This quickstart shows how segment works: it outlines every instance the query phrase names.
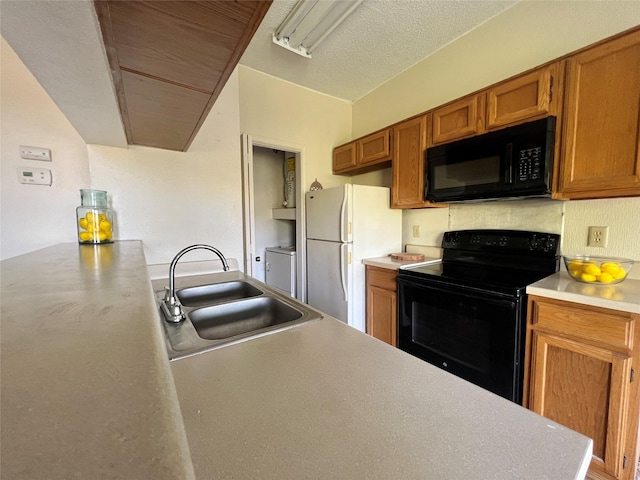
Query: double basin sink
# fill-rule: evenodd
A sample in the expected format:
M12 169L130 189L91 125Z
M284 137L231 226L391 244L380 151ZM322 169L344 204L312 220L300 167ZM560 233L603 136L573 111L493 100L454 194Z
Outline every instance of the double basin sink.
M167 322L160 311L169 359L172 360L200 353L292 327L311 320L322 318L321 313L273 289L250 277L243 277L238 279L208 283L176 289L176 295L187 318L179 323ZM165 290L154 293L159 306L165 294Z

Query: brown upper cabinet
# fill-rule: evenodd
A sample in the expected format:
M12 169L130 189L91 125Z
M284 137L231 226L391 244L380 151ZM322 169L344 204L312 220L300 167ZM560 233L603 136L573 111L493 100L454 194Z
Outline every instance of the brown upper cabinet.
M433 204L424 200L424 152L427 146L429 115L425 114L394 125L393 130L393 135L391 204L392 208L410 208L445 207L447 204Z
M562 74L562 63L558 62L505 81L487 89L462 98L433 110L432 145L439 144L484 133L490 130L513 125L551 115L560 115L562 95L554 95L554 84L558 84Z
M558 62L508 81L499 84L487 90L487 129L497 128L515 124L532 119L559 113L558 108L554 108L562 102L559 95L554 104L554 84L561 75L561 66Z
M365 167L382 168L390 157L392 165L392 206L396 208L421 208L441 205L424 202L424 150L429 147L550 116L556 116L556 137L554 153L553 199L577 199L640 196L640 26L539 67L406 120L334 150L334 173L361 173ZM391 144L391 155L386 154Z
M485 110L485 94L473 94L448 104L443 107L435 109L432 113L432 144L439 144L478 134L484 130L483 121L483 114Z
M333 155L333 173L341 173L353 170L356 166L357 159L356 156L357 147L356 142L350 142L350 143L334 148Z
M358 155L357 164L362 165L370 165L390 160L390 129L386 129L357 140L357 149Z
M370 169L371 166L376 166L379 164L391 161L390 142L391 130L387 128L335 148L333 154L333 173L361 173Z
M631 33L600 44L567 58L567 70L565 111L557 197L575 199L632 196L640 195L640 29Z

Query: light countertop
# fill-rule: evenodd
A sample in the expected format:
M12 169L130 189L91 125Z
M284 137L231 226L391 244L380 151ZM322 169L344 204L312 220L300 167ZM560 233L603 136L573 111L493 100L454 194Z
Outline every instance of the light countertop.
M191 479L194 475L182 420L154 305L141 241L126 241L96 246L72 243L59 245L1 261L1 401L0 449L2 479Z
M551 298L621 311L640 314L640 280L628 278L622 282L614 285L599 285L582 283L574 280L566 272L562 271L545 278L527 287L528 294Z
M184 479L195 478L434 478L443 479L478 478L506 479L583 478L591 458L591 440L358 331L330 317L169 363L140 242L120 242L96 247L65 244L2 261L2 381L1 470L6 478L61 478Z
M409 260L393 260L390 255L383 257L369 258L361 260L363 264L387 269L396 270L405 267L424 265L441 262L441 258L429 257L425 257L425 259L421 261Z
M303 479L307 478L446 479L571 479L584 477L591 455L591 440L506 400L328 317L302 326L221 349L171 362L197 478Z

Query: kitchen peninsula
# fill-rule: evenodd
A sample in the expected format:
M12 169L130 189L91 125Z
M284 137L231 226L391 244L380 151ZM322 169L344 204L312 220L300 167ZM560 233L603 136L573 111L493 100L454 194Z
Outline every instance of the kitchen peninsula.
M389 346L328 317L273 334L168 363L141 242L128 241L96 247L62 244L2 261L2 474L8 478L151 478L155 479L214 478L483 478L502 479L584 478L591 454L591 440Z

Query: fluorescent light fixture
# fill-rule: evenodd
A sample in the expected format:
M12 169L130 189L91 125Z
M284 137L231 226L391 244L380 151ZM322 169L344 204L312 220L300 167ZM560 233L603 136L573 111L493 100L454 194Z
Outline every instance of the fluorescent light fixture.
M299 0L291 11L273 34L273 42L304 57L311 58L311 52L364 0Z

